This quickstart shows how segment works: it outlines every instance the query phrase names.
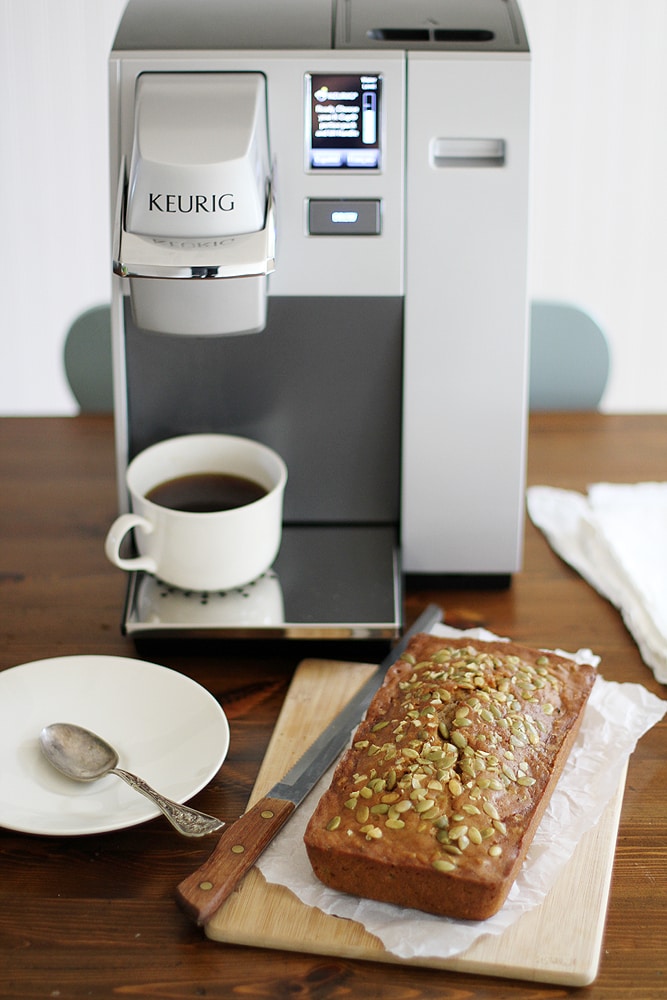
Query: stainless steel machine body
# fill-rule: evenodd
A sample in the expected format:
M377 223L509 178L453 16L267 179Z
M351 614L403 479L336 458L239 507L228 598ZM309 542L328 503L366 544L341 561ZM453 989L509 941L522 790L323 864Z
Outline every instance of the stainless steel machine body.
M114 231L113 328L119 505L128 503L122 483L127 461L152 442L171 435L212 430L257 438L278 450L289 467L283 546L274 570L254 591L273 591L266 608L251 595L182 595L149 578L131 580L125 626L129 632L166 631L243 635L389 636L400 628L402 574L470 574L504 578L520 568L527 413L527 315L526 292L530 54L515 0L265 0L129 0L110 59L111 163Z

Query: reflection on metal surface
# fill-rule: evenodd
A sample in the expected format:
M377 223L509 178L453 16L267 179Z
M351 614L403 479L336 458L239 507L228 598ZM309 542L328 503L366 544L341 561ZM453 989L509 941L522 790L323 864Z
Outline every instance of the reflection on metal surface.
M193 627L205 627L213 622L222 627L233 625L245 628L277 626L285 619L281 588L274 571L269 571L253 582L243 587L224 592L202 592L180 589L145 574L139 574L135 582L133 603L138 621L148 627L170 628L177 623L186 623Z
M400 632L402 621L400 571L395 527L335 526L285 526L280 553L274 567L251 584L226 592L201 592L180 590L143 573L131 574L123 626L128 635L182 634L196 636L315 638L395 638Z

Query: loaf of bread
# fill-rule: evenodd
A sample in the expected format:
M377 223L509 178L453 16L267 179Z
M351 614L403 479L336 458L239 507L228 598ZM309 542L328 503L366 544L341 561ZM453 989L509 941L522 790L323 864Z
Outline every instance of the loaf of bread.
M322 795L303 838L314 873L323 883L343 892L460 919L484 920L500 909L515 879L575 739L596 671L559 656L508 643L445 639L421 633L413 638L403 656L392 666L337 767L330 788Z

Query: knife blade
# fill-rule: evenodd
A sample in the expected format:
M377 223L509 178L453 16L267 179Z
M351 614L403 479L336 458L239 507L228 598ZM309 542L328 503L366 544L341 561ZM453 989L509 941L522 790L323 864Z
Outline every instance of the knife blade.
M185 912L201 926L206 924L232 892L318 781L348 744L352 733L361 720L374 695L381 686L388 670L401 656L412 637L419 632L427 632L442 619L442 609L430 604L391 650L379 667L286 774L249 810L225 829L211 855L198 869L179 884L176 890L177 900Z

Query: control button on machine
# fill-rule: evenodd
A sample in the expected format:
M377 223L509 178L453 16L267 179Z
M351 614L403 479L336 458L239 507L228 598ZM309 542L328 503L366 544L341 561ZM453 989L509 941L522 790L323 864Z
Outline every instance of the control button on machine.
M308 232L312 235L378 235L381 231L381 199L356 200L344 199L310 199L308 206Z

